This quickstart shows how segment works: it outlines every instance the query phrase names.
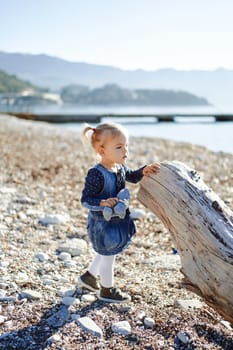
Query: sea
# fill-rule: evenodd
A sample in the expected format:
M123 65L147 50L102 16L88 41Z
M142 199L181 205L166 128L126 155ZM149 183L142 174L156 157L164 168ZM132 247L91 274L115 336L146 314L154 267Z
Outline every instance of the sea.
M233 103L232 106L209 106L177 107L139 106L128 106L124 107L114 106L65 106L67 105L58 106L34 107L33 112L38 113L65 114L110 114L114 114L114 117L103 118L102 121L114 121L123 124L128 131L130 135L136 136L155 137L177 141L191 143L204 146L213 151L219 152L220 151L233 154L233 121L221 122L216 122L214 118L211 114L233 114ZM159 122L153 117L118 118L117 115L124 114L137 114L141 115L166 114L175 114L175 122ZM63 124L57 124L59 128L70 129L79 131L83 129L84 123L65 123ZM192 115L188 118L179 117L179 114L185 114ZM211 116L206 116L207 113ZM200 115L194 117L196 114Z

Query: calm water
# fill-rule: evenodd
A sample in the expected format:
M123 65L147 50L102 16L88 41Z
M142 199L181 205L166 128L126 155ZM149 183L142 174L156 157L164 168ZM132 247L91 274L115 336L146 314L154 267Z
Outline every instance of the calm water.
M214 151L223 151L233 154L233 122L217 123L209 121L197 123L197 122L190 123L192 122L158 123L148 121L144 123L140 123L136 121L132 122L122 121L122 119L112 118L112 120L119 122L125 126L129 130L129 135L138 136L156 137L178 141L188 142L190 143L202 145ZM70 128L73 130L80 130L83 128L83 124L71 124L62 125L63 128Z
M171 122L157 123L154 118L147 117L142 120L138 118L124 118L106 118L101 120L111 120L122 123L128 130L130 135L137 136L157 137L162 138L202 145L214 151L223 151L233 154L233 122L220 122L216 123L212 117L205 117L184 119L180 117L176 117L176 122ZM94 113L98 114L105 113L123 114L130 113L128 114L172 113L176 114L183 113L191 114L224 113L232 113L233 106L228 108L204 107L159 107L101 107L97 106L83 107L68 107L60 108L59 111L50 110L46 111L52 113L57 112L58 114L67 113ZM58 125L63 128L70 128L73 130L82 130L84 124L75 123Z
M170 122L158 123L152 118L143 118L143 120L136 118L132 119L114 118L110 119L122 123L128 130L130 135L137 136L157 137L162 138L202 145L214 151L223 151L233 154L233 122L220 122L216 123L212 117L196 118L183 119L176 116L176 123ZM140 106L125 107L113 106L66 106L57 106L35 107L31 111L35 113L72 114L78 113L83 114L121 114L164 114L168 113L173 114L185 113L190 114L233 113L233 106L228 106L188 107L162 107L152 106L148 107ZM63 128L70 128L74 130L81 130L84 124L74 123L68 124L57 124Z

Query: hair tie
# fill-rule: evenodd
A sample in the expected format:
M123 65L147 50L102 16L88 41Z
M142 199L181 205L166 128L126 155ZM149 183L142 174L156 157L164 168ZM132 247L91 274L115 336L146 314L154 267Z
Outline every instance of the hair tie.
M96 130L96 128L91 128L91 129L93 132L93 134Z

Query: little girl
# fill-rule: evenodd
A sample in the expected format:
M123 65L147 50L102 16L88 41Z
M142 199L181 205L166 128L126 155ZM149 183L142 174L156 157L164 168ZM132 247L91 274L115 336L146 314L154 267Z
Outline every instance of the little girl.
M160 167L159 163L156 163L144 166L136 170L129 169L124 163L128 157L128 135L121 125L113 123L103 123L94 128L88 125L83 129L83 136L87 138L87 133L91 130L91 144L96 153L100 156L100 162L88 171L86 178L81 200L82 205L89 209L87 228L89 237L96 254L91 264L88 269L79 279L82 286L92 291L96 291L99 299L106 302L113 302L117 303L131 300L130 296L114 286L114 264L116 255L124 250L129 244L136 231L135 224L131 218L129 209L125 210L124 217L113 216L107 220L103 214L104 208L109 207L113 209L117 204L119 200L117 196L120 191L125 188L125 181L136 183L140 181L144 175L148 176L158 171ZM100 286L97 280L98 275L100 279Z

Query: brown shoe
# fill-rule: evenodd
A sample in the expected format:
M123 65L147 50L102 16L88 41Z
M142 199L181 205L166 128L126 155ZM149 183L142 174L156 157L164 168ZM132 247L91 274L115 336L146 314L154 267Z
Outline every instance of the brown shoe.
M79 277L79 281L82 286L91 291L95 292L99 290L100 288L100 286L97 280L93 275L88 272L90 271L86 271L84 274Z
M116 303L127 302L131 300L131 297L127 294L123 292L118 288L113 287L109 288L101 287L100 292L98 298L102 301L112 303Z

